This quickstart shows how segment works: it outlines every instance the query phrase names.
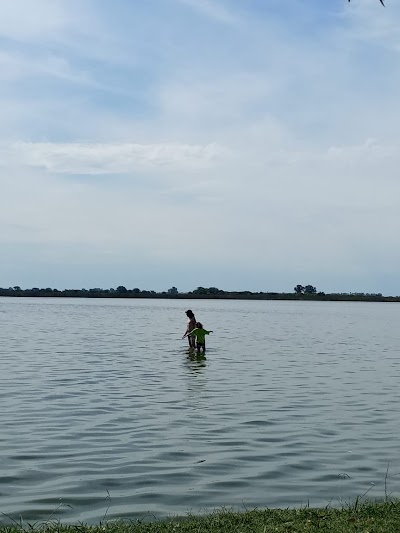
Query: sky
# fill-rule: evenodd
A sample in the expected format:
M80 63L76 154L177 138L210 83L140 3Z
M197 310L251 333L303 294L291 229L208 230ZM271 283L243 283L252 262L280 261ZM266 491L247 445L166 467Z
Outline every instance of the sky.
M389 295L400 295L400 104L400 3L388 0L384 9L377 0L182 0L1 0L0 42L0 286L82 288L127 286L160 291L176 286L182 293L200 286L214 286L224 290L291 291L296 284L310 284L324 292L379 292Z

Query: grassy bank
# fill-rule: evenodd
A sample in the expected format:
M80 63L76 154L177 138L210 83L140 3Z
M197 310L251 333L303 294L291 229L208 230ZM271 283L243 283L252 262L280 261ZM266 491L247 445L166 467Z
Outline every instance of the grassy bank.
M283 510L279 509L254 510L242 513L227 511L218 511L206 516L189 516L185 518L173 518L161 521L150 522L146 519L139 521L109 521L96 526L74 525L64 526L57 522L49 522L42 524L28 524L24 523L0 527L1 533L21 533L21 531L45 531L49 533L149 533L183 533L187 532L222 533L234 532L249 533L258 533L331 532L387 533L400 532L400 501L386 501L379 503L366 503L335 509L331 508L319 509L308 508Z

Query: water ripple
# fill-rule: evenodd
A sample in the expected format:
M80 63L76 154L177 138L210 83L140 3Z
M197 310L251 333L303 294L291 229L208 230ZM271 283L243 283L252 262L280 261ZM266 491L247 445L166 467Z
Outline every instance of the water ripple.
M324 505L351 499L366 493L372 497L384 496L386 471L389 465L387 484L391 495L400 494L399 423L400 334L398 330L400 307L389 304L283 302L99 300L2 299L0 403L2 427L0 435L0 511L29 521L46 520L53 513L64 522L98 522L105 517L141 518L148 513L159 516L221 507ZM209 337L207 357L188 354L185 343L179 340L185 324L184 310L190 305L198 317L216 332Z

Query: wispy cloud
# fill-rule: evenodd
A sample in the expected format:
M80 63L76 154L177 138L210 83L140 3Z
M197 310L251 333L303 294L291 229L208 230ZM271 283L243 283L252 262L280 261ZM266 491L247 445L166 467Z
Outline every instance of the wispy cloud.
M31 42L33 38L42 40L54 36L72 24L73 20L73 14L63 1L57 0L40 0L36 2L34 6L27 0L2 1L0 23L0 36L24 42ZM71 7L76 3L72 0Z
M348 32L348 36L355 40L368 45L374 44L383 50L389 48L399 52L400 40L400 29L396 19L400 13L400 6L396 3L390 3L390 13L388 17L387 12L381 12L376 9L376 4L370 1L360 3L355 1L348 10L344 11L342 16L344 21L348 24L347 28L351 27L351 31Z
M230 3L228 8L219 1L215 0L175 0L183 5L191 8L200 14L209 18L214 21L227 25L237 27L241 24L238 16L234 12L232 3Z
M31 78L40 78L47 77L70 83L95 87L99 85L91 79L89 75L85 72L72 67L69 61L65 58L53 55L42 55L30 57L21 53L11 52L0 52L0 78L4 81L18 81Z
M70 174L112 174L127 173L148 168L161 170L166 167L178 169L193 168L206 168L215 159L223 154L223 149L214 144L203 146L199 145L159 144L107 143L33 143L20 142L10 145L0 146L0 150L4 159L8 158L20 165L43 168L50 172Z

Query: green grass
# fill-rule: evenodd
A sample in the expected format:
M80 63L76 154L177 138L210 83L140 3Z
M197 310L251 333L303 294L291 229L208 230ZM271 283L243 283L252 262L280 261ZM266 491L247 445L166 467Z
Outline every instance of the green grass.
M359 504L357 499L356 504L338 509L331 508L315 509L310 508L292 509L275 509L255 510L244 512L236 512L225 510L216 511L206 516L196 516L190 515L184 518L180 517L150 522L146 520L140 521L106 521L97 526L77 525L63 525L57 521L33 524L23 523L0 527L0 533L16 533L38 531L50 533L171 533L226 533L230 532L251 533L337 532L380 533L400 532L400 501L368 502Z

